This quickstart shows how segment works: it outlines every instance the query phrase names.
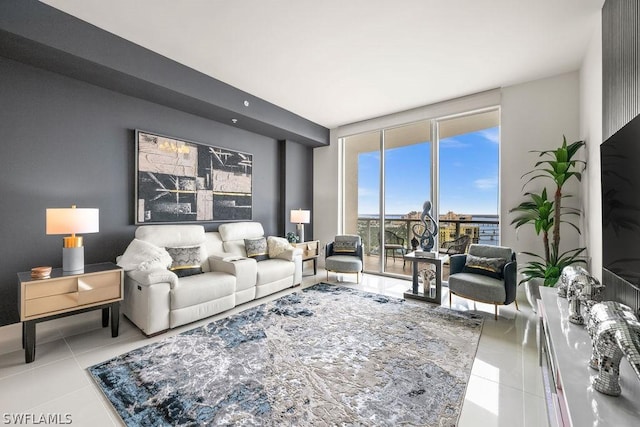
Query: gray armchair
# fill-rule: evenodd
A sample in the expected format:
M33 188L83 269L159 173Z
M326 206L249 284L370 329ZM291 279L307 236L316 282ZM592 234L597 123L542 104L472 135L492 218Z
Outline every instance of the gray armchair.
M327 281L329 278L329 270L338 273L356 273L358 284L360 279L360 274L363 270L363 252L361 238L357 235L337 235L333 242L327 244L325 254L325 267L327 271Z
M520 310L516 301L517 275L517 266L515 254L511 248L498 246L471 244L467 254L450 255L449 298L449 303L451 307L451 299L453 294L466 298L485 303L494 304L495 308L494 316L497 321L498 305L508 305L515 301L516 309Z

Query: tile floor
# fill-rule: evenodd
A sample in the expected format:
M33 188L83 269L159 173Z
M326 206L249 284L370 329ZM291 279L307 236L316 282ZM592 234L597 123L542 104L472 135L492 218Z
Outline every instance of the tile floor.
M24 353L21 347L21 328L19 324L0 327L0 422L4 424L17 424L11 416L26 414L53 416L63 423L69 418L74 425L108 426L121 424L120 419L95 385L86 370L89 366L131 350L216 319L246 309L246 304L229 312L182 327L153 338L147 338L125 318L121 320L119 337L111 339L110 328L100 328L100 310L37 324L36 359L32 364L24 364ZM493 306L481 304L454 297L453 308L459 310L476 310L486 316L485 322L459 422L459 427L472 426L546 426L546 418L541 377L537 362L536 319L523 295L518 296L521 311L517 312L514 306L500 308L500 316L496 322L493 317ZM411 286L409 281L373 275L363 275L360 285L355 283L355 275L330 275L330 282L399 297ZM326 278L325 270L319 270L317 276L304 276L303 286L309 286ZM448 293L444 287L443 300L448 306ZM276 299L294 288L270 296Z

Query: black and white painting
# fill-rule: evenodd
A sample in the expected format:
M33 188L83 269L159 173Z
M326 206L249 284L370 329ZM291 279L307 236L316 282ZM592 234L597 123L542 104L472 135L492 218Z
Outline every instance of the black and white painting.
M252 155L228 149L201 144L137 130L136 137L136 224L211 221L250 220L252 216Z

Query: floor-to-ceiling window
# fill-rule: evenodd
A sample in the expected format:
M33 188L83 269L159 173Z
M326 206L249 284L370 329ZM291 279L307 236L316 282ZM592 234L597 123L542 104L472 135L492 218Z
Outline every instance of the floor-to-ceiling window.
M497 109L437 120L437 127L439 162L439 194L438 213L440 246L455 246L459 249L474 243L497 245L499 241L499 113Z
M468 242L498 244L498 211L499 119L498 108L451 117L438 118L342 137L344 185L344 232L361 235L364 244L365 258L365 271L409 276L410 270L402 261L402 254L411 250L411 240L414 236L413 227L420 223L420 216L424 202L428 200L434 205L430 214L438 219L440 229L436 239L436 249L443 243L458 239L461 235L469 235Z

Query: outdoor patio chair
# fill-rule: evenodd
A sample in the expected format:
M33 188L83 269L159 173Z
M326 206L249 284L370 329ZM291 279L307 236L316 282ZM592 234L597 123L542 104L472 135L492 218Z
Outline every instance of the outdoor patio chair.
M385 242L384 246L385 254L385 267L390 251L395 264L396 255L398 253L402 256L406 255L405 239L399 236L395 233L386 229L385 234ZM403 257L403 270L405 266L405 262ZM378 234L379 239L380 241L380 234Z
M440 248L439 252L443 254L451 255L458 254L462 254L466 253L468 247L471 242L471 239L469 235L463 235L453 240L444 242L443 242Z

